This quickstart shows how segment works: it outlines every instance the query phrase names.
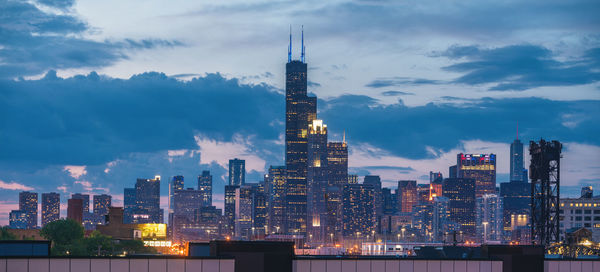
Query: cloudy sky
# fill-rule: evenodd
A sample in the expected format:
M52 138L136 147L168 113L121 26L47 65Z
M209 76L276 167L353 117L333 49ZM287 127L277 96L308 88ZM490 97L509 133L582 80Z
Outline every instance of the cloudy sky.
M520 140L555 139L563 142L562 194L576 196L581 185L600 185L600 15L600 1L376 1L209 1L91 1L58 0L22 1L0 0L0 219L0 224L6 224L9 210L18 208L18 191L60 192L64 203L72 192L113 193L115 205L122 205L123 188L133 186L137 177L185 175L187 187L196 186L196 176L203 170L212 170L216 204L221 207L228 158L246 158L249 182L258 181L269 166L283 164L284 76L290 25L293 32L294 59L299 57L300 27L304 25L309 73L309 91L318 97L319 118L328 124L331 140L340 140L345 130L350 149L350 172L361 175L378 173L391 188L398 179L416 179L425 183L429 171L440 171L446 175L458 152L498 154L498 182L508 181L509 145L515 137L518 122ZM167 195L167 184L163 181L162 194Z

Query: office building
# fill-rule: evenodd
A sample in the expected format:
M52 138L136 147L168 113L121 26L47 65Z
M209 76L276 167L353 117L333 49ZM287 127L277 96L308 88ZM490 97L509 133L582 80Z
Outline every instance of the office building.
M135 185L135 205L132 218L133 222L137 224L150 223L162 223L162 210L160 207L160 176L157 176L153 179L146 179L138 178Z
M245 160L234 158L236 159L233 159L229 160L229 185L238 186L245 184Z
M184 176L180 175L176 176L173 176L169 184L168 199L168 231L170 237L172 235L173 225L173 220L175 204L175 196L179 191L184 189Z
M227 237L233 237L235 234L235 223L236 201L236 191L241 186L227 185L225 186L224 207L224 215L225 219L224 234Z
M500 242L503 240L504 221L503 216L503 203L502 198L494 194L487 194L476 199L476 229L480 243Z
M251 239L264 239L267 233L268 227L268 204L267 185L264 181L257 184L253 184L253 220L253 228L252 235Z
M449 199L446 197L442 197L438 196L433 198L433 204L432 225L431 229L432 233L432 241L443 241L446 233L453 231L452 227L453 223L450 220Z
M308 97L307 92L307 65L304 61L304 47L302 46L302 55L300 60L292 60L291 55L291 34L290 37L290 46L288 52L288 61L286 65L286 119L285 147L286 153L285 157L287 174L287 195L286 199L287 229L287 233L304 235L306 233L307 221L307 200L306 196L307 192L308 133L308 126L316 117L316 112L317 101L316 97Z
M510 177L509 181L516 181L527 182L528 178L526 175L525 168L524 169L523 145L518 138L518 130L517 133L517 137L514 141L510 146Z
M349 183L348 174L348 147L344 136L341 142L328 142L327 147L328 155L327 159L328 163L328 183L329 181L327 192L328 196L327 205L327 216L324 231L329 238L334 237L329 240L337 240L342 233L343 224L342 223L342 194L344 186ZM357 180L357 178L352 180Z
M446 178L443 183L443 196L448 198L448 206L450 213L449 220L460 225L461 230L467 238L476 238L475 220L476 218L475 207L475 203L476 199L475 194L475 190L476 184L474 179L464 178Z
M42 226L45 226L46 224L60 219L60 194L52 192L50 193L42 193L42 213L41 220Z
M397 197L397 201L399 206L398 211L402 213L411 213L413 207L418 203L417 188L417 184L415 180L402 180L398 182Z
M381 217L383 214L382 184L381 181L380 176L374 175L366 175L364 178L363 184L367 184L372 185L374 189L375 205L375 214L376 218Z
M528 221L523 218L529 218L531 210L531 183L520 181L510 181L512 182L500 183L500 196L503 200L503 227L505 235L504 240L509 241L514 240L512 233L517 228L524 230L525 233L530 225Z
M422 201L417 204L413 207L412 218L412 222L411 226L413 229L413 233L415 233L418 239L422 241L430 241L433 236L433 229L432 231L433 224L433 220L434 208L433 204L428 201Z
M12 210L9 214L9 228L12 229L28 229L28 216L26 212L21 210Z
M38 193L25 191L19 193L19 210L25 212L27 220L27 225L26 229L34 229L37 227L38 209Z
M199 226L195 226L197 222L196 218L198 211L202 206L203 201L202 192L198 190L194 190L193 188L188 188L184 190L176 190L173 199L173 209L172 222L170 227L173 241L182 243L188 241L190 236L193 236L198 230Z
M442 190L443 176L441 172L430 172L429 195L429 201L433 201L434 197L442 196Z
M248 240L252 237L253 217L253 209L254 205L253 196L253 190L252 185L248 184L240 186L235 189L235 217L234 221L235 225L234 230L236 239L241 239Z
M365 237L375 232L375 221L373 215L375 212L375 189L373 185L365 184L346 184L343 189L343 233L344 237L352 237L356 238Z
M67 216L68 219L71 219L77 222L81 223L83 222L84 206L84 200L80 198L70 198L72 199L68 199Z
M383 210L383 214L386 215L392 215L396 214L397 210L397 202L396 195L391 192L393 191L389 188L382 188L381 190L381 194Z
M465 154L461 153L457 155L457 171L458 178L467 178L474 179L476 183L476 197L480 197L486 194L496 194L496 154Z
M123 223L125 224L129 224L133 223L133 216L136 205L136 189L134 188L124 188L124 200L123 204L124 206Z
M278 233L285 232L285 219L286 221L285 212L285 206L286 204L285 199L286 181L287 175L285 166L270 166L268 174L266 178L267 182L268 198L268 212L269 216L268 229L268 233Z
M72 194L71 197L73 199L81 199L82 201L83 212L85 213L89 213L90 196L91 195L87 194L75 193L77 194Z
M212 206L212 176L209 171L205 170L206 171L202 171L202 174L198 176L198 190L202 192L203 200L203 206Z
M99 216L103 217L108 214L109 208L111 207L112 203L112 195L102 194L100 195L94 195L93 198L93 213Z
M600 242L600 198L596 197L597 198L566 198L560 199L559 221L560 223L560 240L565 240L565 233L582 228L586 228L592 232L592 240L595 242Z
M307 157L308 161L307 168L307 193L308 229L313 238L318 239L322 236L322 227L324 227L325 219L327 215L327 203L328 171L327 164L328 160L327 141L327 125L323 124L322 120L314 120L309 124L308 131L308 150Z

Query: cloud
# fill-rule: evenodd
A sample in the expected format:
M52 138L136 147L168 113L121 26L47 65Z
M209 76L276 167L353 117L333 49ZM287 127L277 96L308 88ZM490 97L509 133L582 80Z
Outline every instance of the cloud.
M8 190L12 190L29 191L34 190L34 188L29 186L28 186L12 181L8 183L1 180L0 181L0 189Z
M44 5L63 10L63 12L55 13L39 8L32 2L22 1L0 0L0 11L3 15L0 20L0 78L12 78L40 74L50 69L89 68L104 67L123 59L128 59L128 50L151 49L149 48L180 46L181 42L156 39L144 39L137 41L129 39L122 41L95 41L81 38L92 28L69 9L75 1L39 1Z
M600 62L600 48L588 49L584 55L574 60L560 61L555 58L555 54L550 50L544 47L535 45L513 45L497 48L482 48L475 46L453 46L438 55L460 62L442 68L447 71L464 73L452 82L472 85L491 84L490 90L499 91L505 91L509 90L520 91L543 86L568 86L588 84L600 81L600 74L598 70Z
M415 94L410 92L396 91L385 91L381 93L384 96L394 96L411 95L415 95Z
M411 85L432 85L444 83L442 81L427 79L419 78L397 77L390 78L383 78L374 80L364 86L374 88L393 87Z
M67 171L70 175L72 177L75 179L79 179L82 176L87 174L86 167L87 166L79 166L71 165L68 165L64 166L64 171Z

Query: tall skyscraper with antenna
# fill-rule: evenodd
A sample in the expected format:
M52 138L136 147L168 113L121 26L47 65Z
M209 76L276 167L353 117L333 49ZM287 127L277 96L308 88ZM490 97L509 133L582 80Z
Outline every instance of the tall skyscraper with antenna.
M307 173L308 151L308 126L316 117L316 97L307 97L307 65L304 61L305 55L305 50L302 33L301 56L300 60L292 60L292 37L290 28L290 43L288 49L288 62L286 65L286 132L285 137L286 157L285 155L287 173L286 188L286 208L287 216L286 233L305 235L307 224Z

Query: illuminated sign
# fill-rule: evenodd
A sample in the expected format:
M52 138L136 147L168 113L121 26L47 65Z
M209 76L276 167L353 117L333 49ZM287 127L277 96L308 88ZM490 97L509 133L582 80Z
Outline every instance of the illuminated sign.
M166 224L149 223L147 224L137 224L135 227L141 231L141 238L144 239L165 239L167 235L166 234Z
M144 245L144 246L155 247L171 247L172 243L171 241L143 241Z

